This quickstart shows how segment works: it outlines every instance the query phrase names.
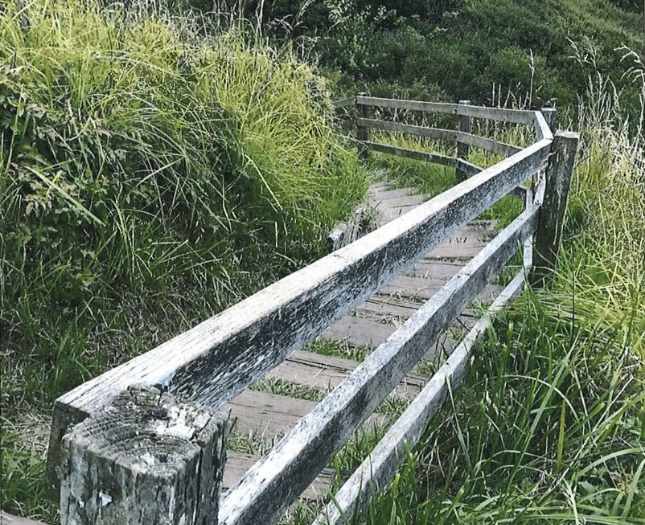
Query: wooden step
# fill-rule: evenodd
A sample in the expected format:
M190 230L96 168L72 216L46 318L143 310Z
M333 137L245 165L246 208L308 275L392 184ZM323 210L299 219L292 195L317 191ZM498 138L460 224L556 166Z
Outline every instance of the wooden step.
M234 430L236 434L246 434L250 432L266 441L281 437L294 427L298 420L310 412L317 404L316 402L283 396L247 389L222 408L223 412L230 412L231 420L236 419Z
M335 388L360 364L350 360L332 356L326 356L304 351L297 351L283 363L266 376L272 377L300 385L304 385L324 390L331 390ZM410 374L395 389L393 393L398 396L408 398L413 398L425 387L426 379L421 376Z
M363 318L350 315L346 315L333 325L328 328L322 333L321 338L341 341L355 347L360 347L375 348L381 344L394 332L396 328L390 325L383 324Z
M237 484L242 477L256 462L260 460L259 456L233 451L227 451L227 459L224 471L222 490L225 491ZM329 468L325 468L307 489L306 488L301 497L308 500L313 500L321 498L327 495L333 482L335 475L335 471ZM23 525L19 523L15 525Z
M426 197L422 195L411 195L403 195L398 197L394 197L383 200L377 205L377 209L387 209L404 207L417 206L427 201Z

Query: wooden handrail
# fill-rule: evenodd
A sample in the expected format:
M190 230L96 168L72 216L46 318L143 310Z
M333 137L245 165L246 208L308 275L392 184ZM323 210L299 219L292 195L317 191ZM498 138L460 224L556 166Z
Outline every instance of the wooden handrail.
M555 140L543 113L412 101L396 101L359 95L334 104L338 109L358 104L358 142L364 154L372 150L457 168L472 177L364 237L285 278L154 349L87 382L56 399L48 460L49 488L56 489L57 475L62 473L61 515L63 524L95 525L107 511L134 525L141 514L152 518L160 508L177 522L193 525L204 518L223 525L248 525L271 521L309 484L332 456L415 364L441 329L457 316L522 244L526 244L525 263L531 260L530 239L536 229L540 233L535 245L549 248L543 265L553 267L563 214L577 136L558 133ZM547 165L546 182L537 186L536 199L530 203L531 189L525 190L528 208L474 258L306 417L229 491L217 511L226 428L217 410L380 288L390 278L410 266L458 228L473 219L529 177L541 172ZM538 141L523 149L462 131L427 128L365 118L369 105L446 113L534 125ZM409 409L377 448L372 459L381 466L372 472L375 480L386 480L403 435L416 438L421 424L445 394L445 380L456 382L472 347L471 335ZM403 132L474 146L508 158L485 170L462 159L369 141L368 129ZM154 444L143 465L125 448L132 435ZM357 476L365 474L365 466L339 494L339 504L352 506L357 500ZM157 470L169 450L179 459L168 469ZM518 290L524 276L518 276L503 294L503 301ZM157 507L147 494L163 494ZM103 486L120 495L115 504ZM121 422L118 411L128 412L127 421ZM121 469L115 487L114 467ZM110 498L110 507L105 511L103 498ZM183 500L173 495L186 489Z

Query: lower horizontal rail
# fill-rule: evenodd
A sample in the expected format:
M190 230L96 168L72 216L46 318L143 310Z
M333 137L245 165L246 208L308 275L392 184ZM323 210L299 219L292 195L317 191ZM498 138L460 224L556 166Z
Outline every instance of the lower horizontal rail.
M373 151L412 159L450 167L455 167L457 163L457 159L456 158L434 153L414 150L368 141L364 141L363 144ZM479 168L478 172L482 170Z
M448 390L448 383L452 389L458 387L465 374L476 341L492 324L492 316L503 308L508 301L519 294L525 282L525 269L522 269L496 299L485 314L476 324L401 416L380 441L369 456L345 483L312 525L333 525L349 523L353 514L365 508L370 497L378 493L394 476L398 468L404 461L406 448L412 448L420 439L429 420L438 410L445 400Z

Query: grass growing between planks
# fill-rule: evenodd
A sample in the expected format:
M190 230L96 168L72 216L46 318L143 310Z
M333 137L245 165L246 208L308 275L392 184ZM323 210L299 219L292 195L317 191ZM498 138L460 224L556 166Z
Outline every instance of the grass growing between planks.
M36 0L32 2L4 2L0 8L0 354L2 425L2 508L15 513L55 521L55 510L43 500L43 472L49 413L53 399L82 382L127 359L148 350L324 253L326 232L349 212L366 191L365 174L354 153L341 146L332 127L334 116L323 80L290 52L248 42L240 32L216 32L205 39L192 19L151 14L135 3L105 7L90 0L55 2Z
M385 491L371 501L367 510L350 521L353 525L496 524L504 523L557 524L645 524L645 392L642 372L645 352L645 161L640 137L632 137L612 111L601 114L582 111L582 143L575 172L561 258L550 289L528 290L501 316L479 346L465 380L433 420L419 446L407 455L404 467ZM597 104L612 107L605 98Z

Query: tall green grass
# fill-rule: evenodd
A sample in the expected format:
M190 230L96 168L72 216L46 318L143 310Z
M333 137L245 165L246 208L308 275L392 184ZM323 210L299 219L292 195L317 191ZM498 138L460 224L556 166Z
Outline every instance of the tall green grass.
M205 35L196 21L134 3L105 5L89 0L54 1L34 0L27 2L6 1L0 8L0 363L2 375L2 508L39 515L46 511L39 507L46 425L28 434L19 422L29 414L47 414L55 397L119 362L148 349L324 253L326 231L347 215L366 190L365 174L353 152L345 149L335 137L333 110L322 78L286 48L278 50L246 37L239 27Z
M610 90L596 91L592 103L580 108L582 140L575 171L562 251L549 289L528 290L498 319L476 351L468 376L430 425L420 445L408 455L405 466L385 492L373 500L366 512L353 518L352 523L376 525L489 523L606 524L645 523L645 392L643 380L645 308L645 156L641 137L630 135Z

